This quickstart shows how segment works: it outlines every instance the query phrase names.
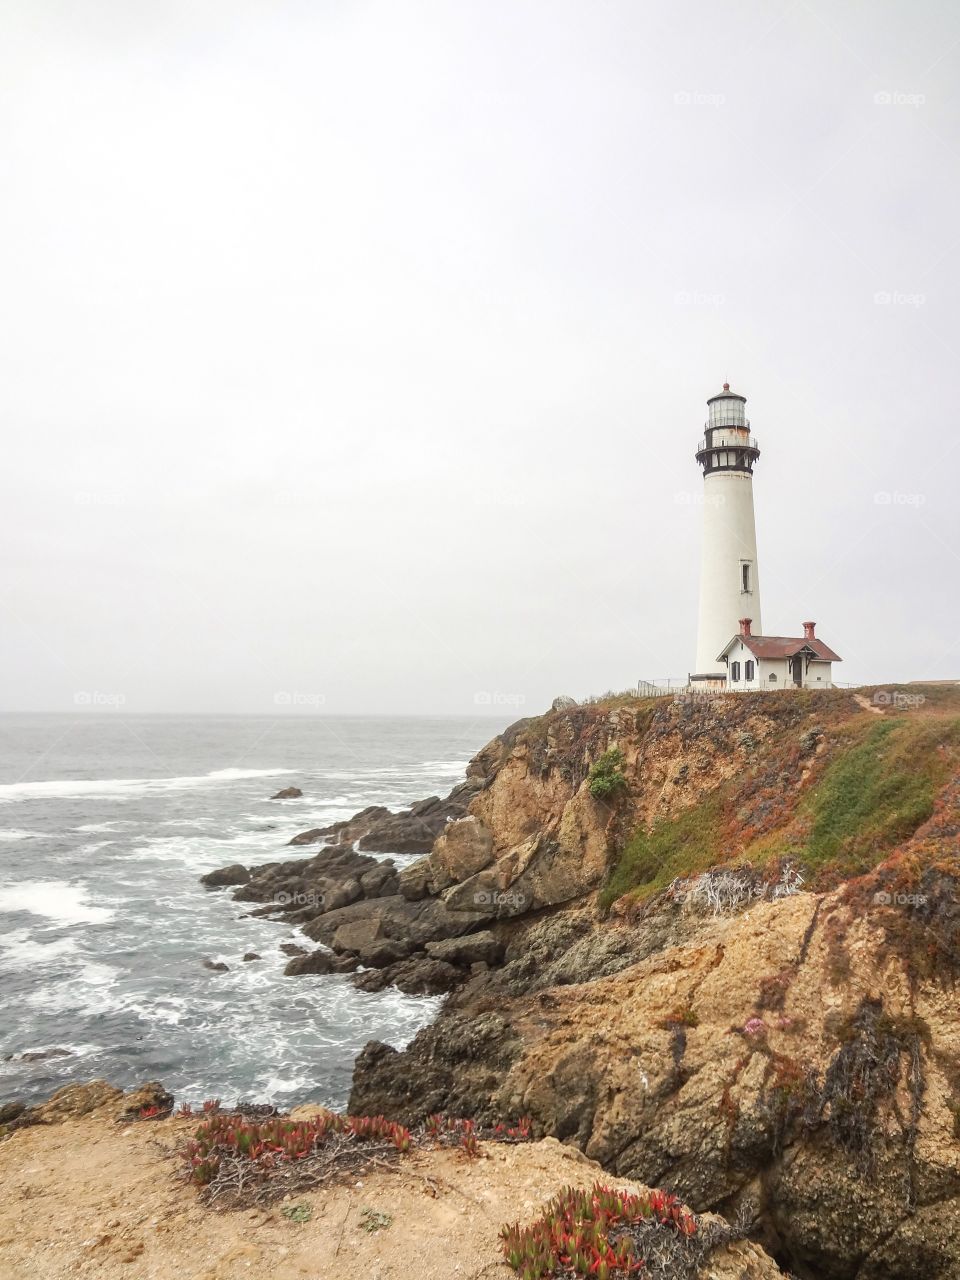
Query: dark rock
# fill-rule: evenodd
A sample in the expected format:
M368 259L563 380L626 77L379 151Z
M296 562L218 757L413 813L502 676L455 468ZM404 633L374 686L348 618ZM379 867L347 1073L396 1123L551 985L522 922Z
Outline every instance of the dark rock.
M283 789L271 797L272 800L280 800L297 798L301 798L303 794L302 790L296 787L291 786Z
M348 951L358 952L370 946L383 936L382 924L377 917L346 922L335 929L329 945L337 952Z
M315 941L331 945L341 926L360 920L380 922L381 932L376 935L410 942L419 948L429 942L468 933L489 922L489 915L475 912L448 912L441 901L432 899L412 903L399 895L358 902L320 916L304 927L304 933ZM343 941L336 944L340 949L360 949Z
M20 1118L27 1110L26 1104L19 1101L14 1101L0 1106L0 1126L7 1125Z
M284 970L285 976L296 976L306 974L323 975L350 972L358 967L359 961L357 957L352 955L337 955L323 948L319 948L311 952L296 956L289 961Z
M477 962L495 963L503 956L504 944L488 929L463 936L427 942L425 949L431 958L455 964L471 965Z
M246 867L240 864L232 864L232 865L212 871L200 877L201 883L208 888L216 888L242 885L250 879L251 873Z
M451 964L420 956L408 959L381 969L369 969L357 974L352 980L354 987L369 992L377 992L393 985L405 994L423 996L444 994L452 990L463 981L464 973Z
M279 944L279 950L289 956L304 956L308 954L307 949L297 944L288 942Z
M396 869L392 861L387 860L378 864L361 875L359 881L364 897L369 898L394 895L398 892L399 884Z
M60 1048L52 1048L47 1050L37 1051L29 1051L21 1054L16 1060L23 1062L32 1062L41 1061L53 1058L61 1058L69 1056L73 1056L71 1050Z
M248 952L243 955L242 960L245 962L255 961L261 959L261 957L258 953L252 952Z
M371 806L357 813L352 819L339 821L324 828L312 829L294 836L288 843L293 846L327 841L331 845L350 845L379 821L393 816L388 808L381 806Z
M432 881L431 865L428 858L423 858L401 870L398 879L398 891L409 901L416 901L424 899L434 892Z
M367 1044L356 1061L348 1109L353 1114L382 1114L407 1124L418 1123L436 1112L474 1117L482 1124L500 1119L492 1098L504 1076L519 1055L521 1042L509 1023L498 1012L485 1012L473 1017L455 1013L444 1017L420 1032L405 1052L376 1041Z
M364 897L364 891L358 879L349 878L335 888L323 894L323 904L324 912L336 910L358 901Z
M123 1109L120 1115L120 1119L137 1119L143 1111L156 1109L160 1115L167 1115L172 1111L175 1099L160 1082L152 1081L142 1084L123 1096Z
M429 852L435 840L450 820L464 816L470 801L483 785L482 776L472 776L452 790L446 798L430 797L413 805L407 810L395 814L382 806L370 806L350 819L301 833L290 841L291 846L327 841L331 847L357 844L357 849L408 854Z
M215 962L209 958L204 958L202 963L205 968L214 972L229 972L229 967L224 962Z
M375 968L382 968L407 958L414 948L410 942L381 938L361 947L358 953L360 963L366 967Z

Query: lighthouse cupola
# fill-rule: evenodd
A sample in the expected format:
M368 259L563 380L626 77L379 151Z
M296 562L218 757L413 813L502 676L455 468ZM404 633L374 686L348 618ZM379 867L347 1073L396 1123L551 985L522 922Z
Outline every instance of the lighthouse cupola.
M708 400L708 417L695 454L704 476L702 553L696 673L692 680L711 685L726 678L720 654L732 636L739 634L741 619L749 618L755 635L762 632L752 480L754 464L761 454L745 411L746 399L724 383L722 391Z
M760 453L756 439L750 435L750 423L745 414L746 397L731 391L728 383L724 383L722 392L708 400L708 418L705 425L703 438L699 441L696 456L706 475L715 470L742 470L752 474L753 465Z

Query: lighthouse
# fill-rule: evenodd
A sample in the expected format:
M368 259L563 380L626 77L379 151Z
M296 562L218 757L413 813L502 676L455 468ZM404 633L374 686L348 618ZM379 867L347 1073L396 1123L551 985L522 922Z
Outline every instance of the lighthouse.
M708 400L708 415L703 436L697 444L696 459L704 475L702 552L696 668L690 683L702 687L722 687L728 675L720 655L729 641L741 631L741 620L746 619L755 636L764 634L762 630L753 493L753 469L760 452L745 414L746 397L731 391L727 382L721 392Z

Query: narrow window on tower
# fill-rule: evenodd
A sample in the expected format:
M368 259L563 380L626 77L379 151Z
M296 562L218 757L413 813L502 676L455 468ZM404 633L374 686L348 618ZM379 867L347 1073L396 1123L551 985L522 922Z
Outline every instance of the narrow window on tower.
M749 563L743 563L741 567L742 573L742 592L751 592L750 573L750 569L751 567Z

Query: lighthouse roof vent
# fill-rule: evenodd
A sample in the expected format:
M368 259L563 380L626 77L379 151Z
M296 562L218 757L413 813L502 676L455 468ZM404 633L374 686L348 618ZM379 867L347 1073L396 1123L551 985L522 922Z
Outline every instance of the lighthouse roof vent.
M736 400L745 403L746 397L731 391L729 383L724 382L722 391L716 395L708 399L707 403L711 404L718 400L724 399L729 400Z

